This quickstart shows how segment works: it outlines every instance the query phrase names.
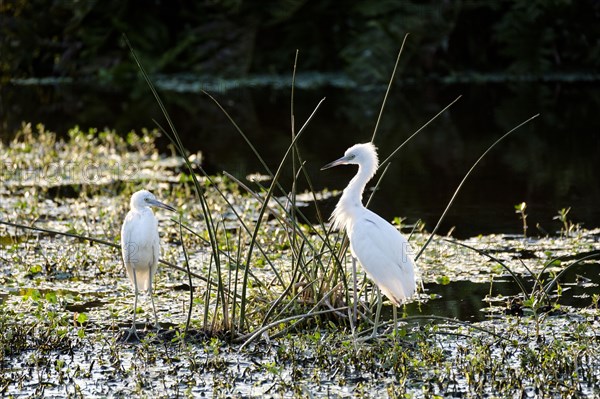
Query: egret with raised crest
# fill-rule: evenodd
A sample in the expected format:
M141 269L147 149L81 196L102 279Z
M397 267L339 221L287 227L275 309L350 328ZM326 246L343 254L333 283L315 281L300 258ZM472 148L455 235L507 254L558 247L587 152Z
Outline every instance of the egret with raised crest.
M334 228L346 231L349 239L353 263L354 281L354 316L356 320L356 259L360 263L368 276L390 300L394 305L399 306L408 298L414 295L416 290L415 265L408 241L395 227L378 215L365 207L362 202L362 196L367 183L375 174L378 168L378 159L376 147L371 143L364 143L355 145L347 149L343 157L324 166L321 170L340 165L353 164L358 165L358 171L344 190L342 195L333 212L331 218Z

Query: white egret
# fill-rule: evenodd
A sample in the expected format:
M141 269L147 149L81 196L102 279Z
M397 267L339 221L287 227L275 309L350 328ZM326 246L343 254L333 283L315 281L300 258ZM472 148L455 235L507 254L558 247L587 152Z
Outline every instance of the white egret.
M134 302L133 321L127 340L133 335L137 336L135 321L136 317L137 301L139 291L148 293L151 299L157 329L159 325L152 293L153 278L156 272L160 253L160 246L158 228L158 223L150 207L155 206L175 212L175 208L158 201L153 194L146 190L140 190L132 195L130 202L131 209L126 216L121 231L121 246L123 259L128 276L133 286L134 292Z
M411 297L416 291L415 272L415 266L408 241L395 227L378 215L365 207L362 202L362 197L366 184L376 173L378 166L378 158L376 148L372 143L364 143L355 145L347 149L343 157L324 166L321 170L327 169L335 166L349 164L358 164L358 171L345 189L331 216L334 228L345 230L349 238L352 257L354 274L356 269L356 259L360 263L369 277L390 300L395 306L400 306L405 299ZM354 316L356 319L356 276L355 279L355 294Z

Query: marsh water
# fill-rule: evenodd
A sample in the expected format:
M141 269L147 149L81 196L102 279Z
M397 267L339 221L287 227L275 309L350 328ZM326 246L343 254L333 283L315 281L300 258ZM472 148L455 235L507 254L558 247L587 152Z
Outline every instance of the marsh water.
M600 104L600 91L596 82L493 81L452 84L435 79L423 82L402 82L393 87L375 139L382 159L456 97L462 96L460 100L418 135L396 155L371 208L388 219L401 215L411 224L420 219L432 229L465 173L489 145L504 133L538 112L540 117L514 133L492 151L477 168L463 188L439 231L445 234L452 226L456 237L493 233L521 233L522 227L513 205L527 202L529 232L534 235L556 232L562 226L554 219L559 209L572 207L568 218L589 228L600 226L600 156L600 120L596 117ZM208 173L228 172L242 178L251 173L265 173L263 168L246 143L219 109L201 90L207 90L217 98L249 138L273 171L290 143L290 82L284 77L266 77L236 81L219 81L181 76L177 77L155 77L158 87L186 148L192 153L201 152L204 166ZM1 88L0 113L1 138L7 141L23 121L40 122L61 135L77 124L83 129L108 127L124 134L132 129L155 128L153 118L163 125L167 125L154 99L143 83L124 89L112 84L32 81L8 84ZM319 171L319 167L341 155L352 143L370 141L386 86L358 87L336 76L298 74L294 101L297 131L321 98L326 98L299 142L300 151L315 189L342 189L354 172L353 167ZM163 137L159 144L166 153L169 141ZM335 202L334 198L325 208L330 211ZM301 178L299 190L308 188ZM282 179L291 181L288 172Z
M550 257L560 257L563 266L581 257L600 251L600 232L591 229L600 226L600 185L596 184L600 169L600 122L594 117L600 103L597 88L582 84L540 82L449 84L434 81L424 84L404 83L394 88L375 139L383 158L457 96L463 97L399 152L374 198L372 208L388 219L403 217L406 226L422 219L431 230L467 169L496 138L538 112L541 116L502 142L471 175L439 232L444 234L454 227L452 235L511 264L530 290L535 283L522 261L537 272ZM24 270L16 272L7 261L0 280L0 302L8 309L27 307L24 318L48 318L42 307L72 319L76 329L87 322L76 320L81 313L90 315L81 339L50 350L54 360L48 361L41 351L24 351L5 361L11 366L8 392L31 394L45 391L58 396L83 387L83 393L127 395L151 388L155 394L167 396L210 394L241 396L268 394L268 383L284 391L298 373L315 373L317 382L307 383L308 391L320 396L342 397L357 393L371 375L359 364L349 371L343 367L344 358L323 343L325 335L336 337L336 332L274 343L277 350L258 344L246 352L207 340L186 354L143 342L137 347L111 347L107 339L128 326L128 285L119 271L118 256L96 246L76 243L77 253L62 253L73 241L45 236L25 236L23 243L14 243L16 229L2 236L3 260L22 256ZM283 80L259 80L251 84L197 85L187 80L157 79L161 94L188 151L201 154L203 164L208 173L228 172L242 179L253 173L265 173L260 163L221 111L198 87L212 92L256 146L271 169L275 169L290 141L290 92ZM126 91L89 84L22 82L1 88L2 138L7 143L23 121L42 124L62 136L76 124L83 129L108 127L122 134L153 125L152 118L164 124L159 108L144 85ZM454 253L455 247L437 240L422 262L424 286L421 299L404 307L405 316L435 315L517 332L529 319L505 322L509 301L525 301L517 284L498 265L472 253ZM347 82L315 86L313 76L299 76L295 99L296 131L322 97L327 97L298 144L315 189L342 189L355 171L351 167L320 172L319 167L340 156L351 143L370 140L385 87L348 87ZM586 318L578 313L597 305L600 263L588 262L569 270L560 279L560 290L550 294L564 314L546 326L548 333L564 330L566 338L575 340L565 325ZM52 202L40 204L37 211L64 228L87 224L86 209L70 185L52 191L53 198L66 205L57 210ZM181 325L182 277L162 268L159 309L163 329ZM96 213L105 206L109 214L120 214L113 183L96 198L85 199ZM460 346L474 348L459 333L455 339L435 339L449 359L461 358ZM14 207L26 216L27 190L17 189L20 200L10 198L11 187L2 187L3 209ZM570 208L568 220L583 227L568 238L561 233L562 223L554 219L560 208ZM600 379L600 368L592 359L589 377L580 392L595 395L594 382ZM526 201L529 239L522 237L522 223L513 206ZM385 394L390 378L386 369L370 382L378 394ZM119 221L92 221L92 229L109 232L118 228ZM40 377L31 381L18 378L25 369L38 370ZM327 216L337 200L335 195L319 204ZM462 397L469 382L455 382L455 396ZM164 156L172 153L164 136L157 143ZM32 252L44 266L27 270ZM321 348L328 354L322 371L316 364ZM408 389L416 397L429 397L418 385ZM383 321L392 319L391 307L383 307ZM69 375L71 383L64 390L58 382ZM557 267L542 276L546 282L554 277ZM308 349L294 353L294 345L301 347L308 338ZM176 170L165 162L161 167L176 176ZM459 376L460 361L448 373ZM418 335L425 323L408 332ZM422 243L426 235L417 233L417 242ZM21 248L26 255L15 254L13 248ZM420 376L430 387L438 384ZM342 361L333 372L329 364ZM302 208L310 216L315 207ZM178 184L166 180L169 190ZM282 177L287 188L292 178ZM418 347L409 343L402 351ZM439 393L454 391L437 387ZM37 299L37 308L28 298ZM368 291L364 299L374 299ZM309 187L301 182L300 191ZM305 363L295 361L305 356Z

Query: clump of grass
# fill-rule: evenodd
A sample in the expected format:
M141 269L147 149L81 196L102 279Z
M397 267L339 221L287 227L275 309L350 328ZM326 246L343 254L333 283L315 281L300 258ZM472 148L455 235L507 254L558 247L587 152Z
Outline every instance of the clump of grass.
M220 229L219 224L214 222L214 217L207 205L203 190L192 168L183 145L176 130L153 85L132 48L132 53L142 73L161 108L169 126L170 133L159 125L159 129L169 137L186 164L198 197L201 203L207 231L212 249L212 257L209 268L209 274L217 277L217 288L214 299L207 291L204 309L205 323L238 332L245 331L259 320L249 320L249 309L251 301L256 306L256 290L250 291L249 287L263 287L259 290L268 302L272 301L270 291L276 290L268 289L263 282L254 276L252 272L255 248L263 255L262 260L269 264L283 292L296 296L297 279L302 273L297 269L292 272L291 281L285 281L281 274L269 260L259 240L264 237L261 233L264 218L277 190L287 197L287 192L280 186L278 180L291 153L299 157L295 144L310 121L312 114L298 132L293 132L293 139L275 173L267 170L272 179L272 183L263 194L250 193L261 202L253 227L248 224L222 192L218 192L228 204L241 226L241 232L236 242L226 240L226 250L220 248L221 237L227 238L227 232ZM297 266L306 265L306 259L321 261L320 257L313 256L319 252L308 238L304 228L297 222L295 196L292 196L292 204L285 204L275 200L277 212L284 217L277 218L290 245ZM237 267L241 269L241 273L235 273L235 280L226 282L223 274L224 264L221 257L223 251L228 259L237 259ZM214 98L210 97L222 110L261 161L266 166L260 155L242 131L229 116L225 110ZM261 323L264 325L273 311L267 311ZM234 287L233 294L225 291L225 285ZM200 171L208 181L213 181L200 167ZM306 285L312 291L315 280ZM211 322L207 316L210 312L213 318ZM294 209L294 214L290 215L289 209ZM211 300L215 306L211 311ZM298 216L307 221L303 214ZM253 315L258 313L253 309ZM228 273L227 278L233 277ZM273 303L278 304L276 298ZM318 109L320 102L313 113ZM324 270L322 263L320 268Z

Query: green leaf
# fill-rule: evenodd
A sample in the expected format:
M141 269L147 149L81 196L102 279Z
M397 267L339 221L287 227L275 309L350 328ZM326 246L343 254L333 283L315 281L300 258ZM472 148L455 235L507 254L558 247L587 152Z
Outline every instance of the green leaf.
M53 304L59 303L58 302L58 301L56 293L53 291L49 291L51 292L47 292L44 296L45 300Z
M551 266L560 267L562 263L560 259L555 259L551 262L550 262L549 266Z
M77 320L78 323L81 324L85 323L89 318L87 314L85 313L79 313L76 320Z
M42 266L40 265L32 265L29 269L29 273L32 274L36 274L41 272L42 270Z
M447 276L436 277L436 282L441 285L448 285L451 281L449 277Z
M41 293L37 289L29 288L24 294L23 298L26 300L26 299L30 299L34 301L38 301L41 297Z
M514 206L516 213L524 212L526 208L526 204L527 203L523 202L519 204L517 204Z
M524 301L523 300L523 304L526 308L527 307L533 308L533 307L535 303L535 298L533 297L531 297Z

